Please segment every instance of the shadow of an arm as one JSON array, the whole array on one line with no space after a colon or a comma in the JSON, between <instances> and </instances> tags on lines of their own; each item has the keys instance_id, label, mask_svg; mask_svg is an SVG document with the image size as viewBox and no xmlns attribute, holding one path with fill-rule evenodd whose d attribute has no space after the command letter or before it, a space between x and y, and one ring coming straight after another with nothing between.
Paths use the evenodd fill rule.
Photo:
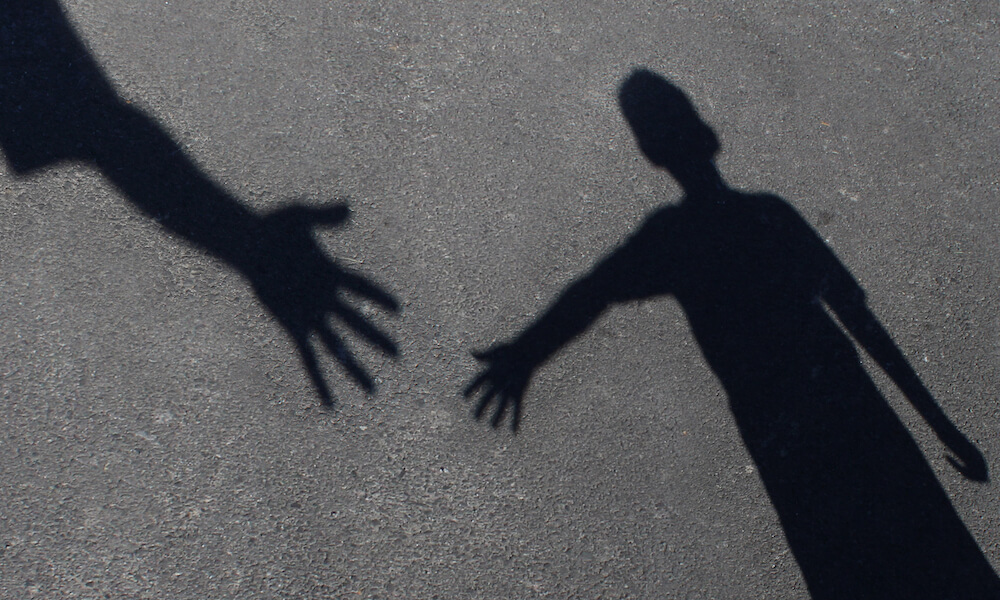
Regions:
<instances>
[{"instance_id":1,"label":"shadow of an arm","mask_svg":"<svg viewBox=\"0 0 1000 600\"><path fill-rule=\"evenodd\" d=\"M345 223L350 212L345 204L317 207L294 204L267 214L258 214L217 185L152 118L121 100L74 31L55 0L9 0L0 5L0 146L14 172L22 175L65 161L93 164L134 206L169 230L238 270L248 281L260 300L290 335L324 404L331 404L333 396L320 370L313 338L340 363L350 378L369 392L375 386L371 375L354 357L332 322L394 357L398 351L394 342L349 303L345 292L395 313L400 307L393 297L367 278L342 267L319 247L313 230Z\"/></svg>"}]
</instances>

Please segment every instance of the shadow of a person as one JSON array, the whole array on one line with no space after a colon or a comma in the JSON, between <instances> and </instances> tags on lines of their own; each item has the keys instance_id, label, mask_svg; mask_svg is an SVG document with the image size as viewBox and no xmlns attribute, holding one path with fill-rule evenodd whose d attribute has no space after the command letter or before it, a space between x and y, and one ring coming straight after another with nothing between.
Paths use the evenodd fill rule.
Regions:
<instances>
[{"instance_id":1,"label":"shadow of a person","mask_svg":"<svg viewBox=\"0 0 1000 600\"><path fill-rule=\"evenodd\" d=\"M522 398L533 372L570 340L584 331L610 304L669 294L677 297L706 360L726 391L743 440L757 467L813 598L936 599L1000 598L1000 581L960 519L913 439L863 368L854 345L837 320L893 380L954 456L948 460L968 478L985 482L988 473L983 457L946 417L893 341L865 304L863 291L828 247L790 205L774 195L742 193L727 187L712 161L720 143L680 89L653 72L638 69L620 87L620 106L647 158L679 181L685 197L677 204L660 208L623 244L562 293L555 303L516 339L477 355L487 366L466 390L466 397L478 396L477 419L493 406L492 424L497 427L509 410L516 430Z\"/></svg>"},{"instance_id":2,"label":"shadow of a person","mask_svg":"<svg viewBox=\"0 0 1000 600\"><path fill-rule=\"evenodd\" d=\"M69 161L91 164L135 206L170 231L237 269L249 281L257 296L291 337L324 405L332 404L333 395L321 372L313 337L338 361L352 379L368 392L375 386L371 375L358 363L330 321L336 320L387 354L396 356L397 345L350 304L345 292L394 312L399 309L396 299L366 278L347 270L322 251L314 236L315 228L345 223L350 213L345 203L317 207L294 203L267 214L256 214L210 179L150 116L122 101L76 35L56 0L4 0L0 5L0 147L14 173L24 175L53 164Z\"/></svg>"}]
</instances>

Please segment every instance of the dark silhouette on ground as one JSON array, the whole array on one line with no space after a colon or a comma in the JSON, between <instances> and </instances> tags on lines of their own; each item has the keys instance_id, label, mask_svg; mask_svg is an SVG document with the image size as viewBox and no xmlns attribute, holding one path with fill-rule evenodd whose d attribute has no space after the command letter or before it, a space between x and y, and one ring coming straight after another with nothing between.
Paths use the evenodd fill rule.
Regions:
<instances>
[{"instance_id":1,"label":"dark silhouette on ground","mask_svg":"<svg viewBox=\"0 0 1000 600\"><path fill-rule=\"evenodd\" d=\"M324 253L313 236L315 228L345 223L350 212L344 203L319 207L295 203L264 215L255 213L212 181L150 117L121 100L74 32L56 0L5 0L0 5L0 145L13 172L23 175L66 160L94 165L136 207L167 229L237 269L249 282L260 300L292 338L324 405L332 404L333 394L321 373L313 336L339 362L353 380L369 392L375 386L371 376L355 358L329 321L334 319L389 355L397 355L396 344L351 306L344 293L369 300L392 312L399 310L397 300L363 276L346 270Z\"/></svg>"},{"instance_id":2,"label":"dark silhouette on ground","mask_svg":"<svg viewBox=\"0 0 1000 600\"><path fill-rule=\"evenodd\" d=\"M979 451L952 424L865 303L863 291L833 253L788 203L773 195L741 193L726 186L712 161L720 143L681 91L659 75L643 70L634 72L620 88L620 105L646 157L675 177L686 193L679 203L656 210L628 240L566 289L549 309L514 340L477 355L487 366L466 390L467 397L478 396L477 419L493 406L492 424L497 427L509 411L516 430L522 397L534 371L613 304L669 294L678 298L706 360L724 386L743 439L756 464L814 599L945 599L1000 598L1000 582L955 511L911 436L863 369L854 345L834 317L890 376L954 456L948 460L969 479L986 481L988 469Z\"/></svg>"}]
</instances>

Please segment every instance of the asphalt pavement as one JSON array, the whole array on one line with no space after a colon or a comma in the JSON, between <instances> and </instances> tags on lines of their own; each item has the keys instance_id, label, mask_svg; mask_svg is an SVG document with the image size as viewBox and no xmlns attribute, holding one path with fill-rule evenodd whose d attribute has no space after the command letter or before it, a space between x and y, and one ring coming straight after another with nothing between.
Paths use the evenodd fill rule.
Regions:
<instances>
[{"instance_id":1,"label":"asphalt pavement","mask_svg":"<svg viewBox=\"0 0 1000 600\"><path fill-rule=\"evenodd\" d=\"M0 15L0 598L315 598L430 599L569 598L618 599L999 598L1000 282L1000 6L987 2L431 2L8 0Z\"/></svg>"}]
</instances>

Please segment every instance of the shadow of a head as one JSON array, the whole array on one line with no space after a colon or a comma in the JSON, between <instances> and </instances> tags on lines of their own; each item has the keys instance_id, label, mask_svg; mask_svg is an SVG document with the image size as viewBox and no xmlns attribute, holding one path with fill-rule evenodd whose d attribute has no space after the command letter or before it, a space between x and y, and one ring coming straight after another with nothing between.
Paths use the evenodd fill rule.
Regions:
<instances>
[{"instance_id":1,"label":"shadow of a head","mask_svg":"<svg viewBox=\"0 0 1000 600\"><path fill-rule=\"evenodd\" d=\"M619 105L635 136L641 150L653 164L675 173L709 162L720 148L720 143L713 131L699 116L692 103L680 89L661 76L646 69L636 69L619 87Z\"/></svg>"}]
</instances>

